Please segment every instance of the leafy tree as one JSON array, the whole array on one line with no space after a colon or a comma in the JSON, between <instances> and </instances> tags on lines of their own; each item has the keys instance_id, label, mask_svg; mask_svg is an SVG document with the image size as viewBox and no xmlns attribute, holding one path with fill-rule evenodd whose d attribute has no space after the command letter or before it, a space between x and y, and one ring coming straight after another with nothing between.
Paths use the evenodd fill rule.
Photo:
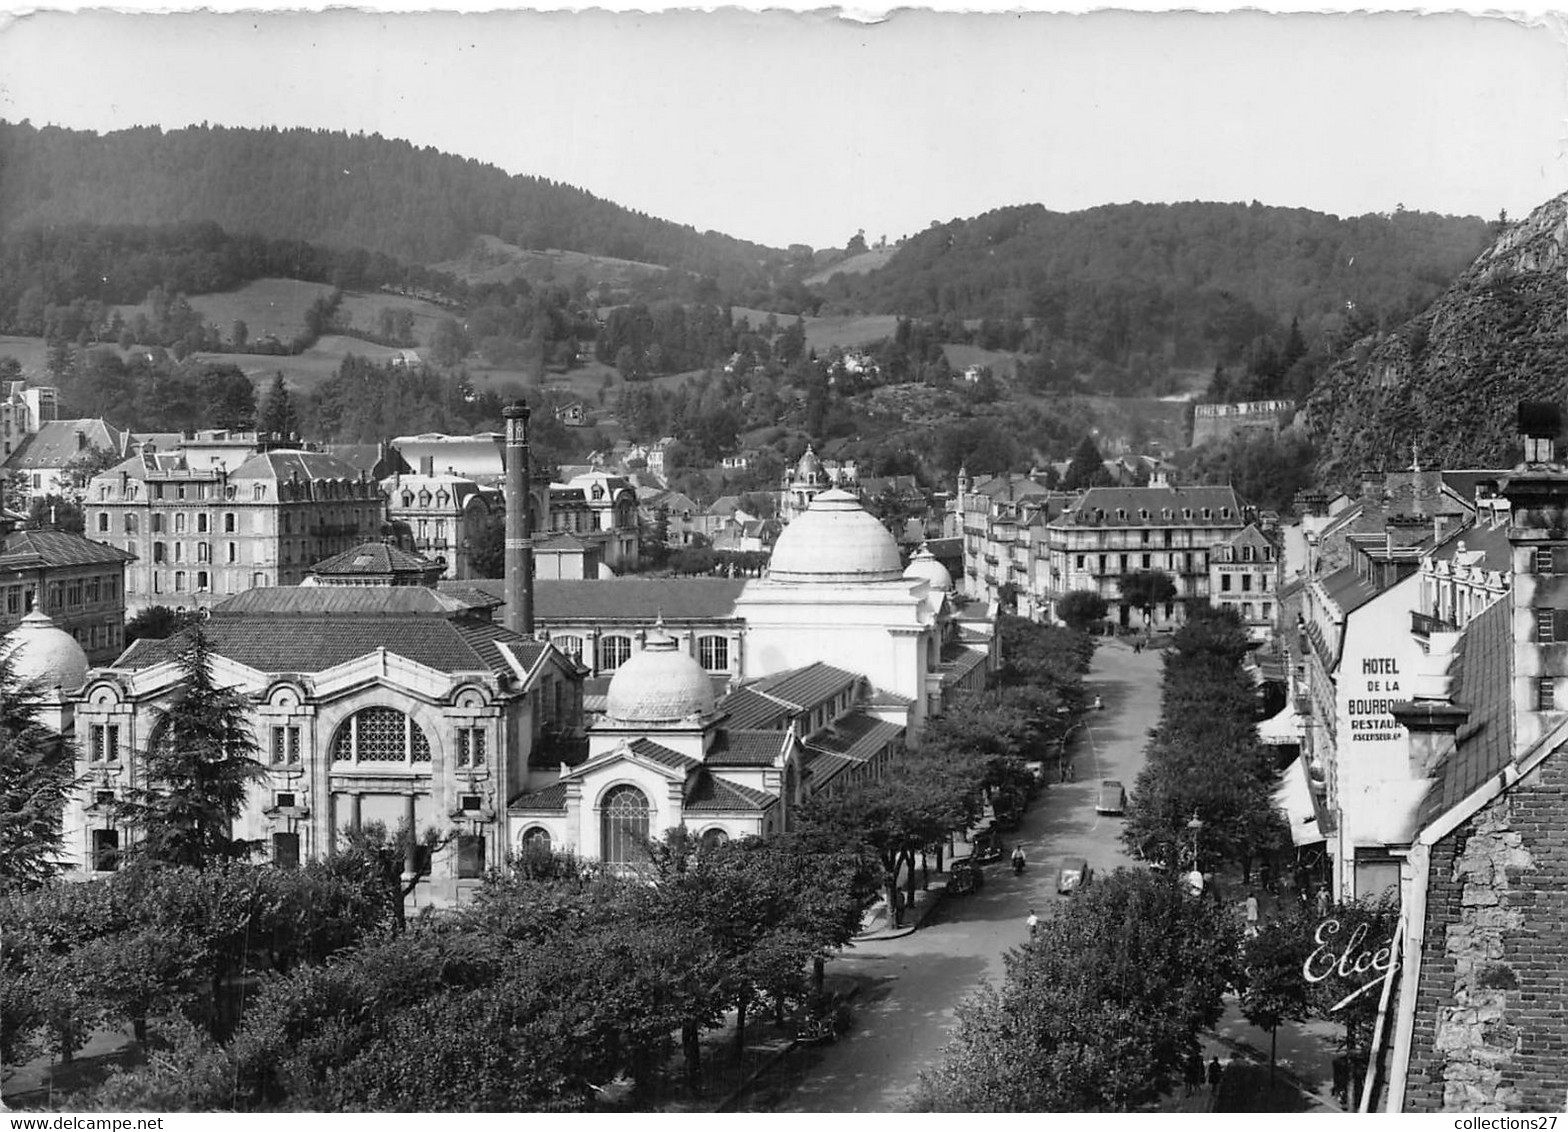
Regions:
<instances>
[{"instance_id":1,"label":"leafy tree","mask_svg":"<svg viewBox=\"0 0 1568 1132\"><path fill-rule=\"evenodd\" d=\"M1076 895L1057 916L1042 923L1034 941L1008 954L1002 987L985 989L960 1008L956 1032L937 1065L921 1077L917 1104L926 1111L1127 1111L1156 1100L1176 1082L1196 1031L1213 1025L1223 1013L1223 994L1240 980L1238 927L1225 908L1186 896L1172 879L1143 870L1119 870Z\"/></svg>"},{"instance_id":2,"label":"leafy tree","mask_svg":"<svg viewBox=\"0 0 1568 1132\"><path fill-rule=\"evenodd\" d=\"M75 756L68 739L39 722L39 690L23 684L16 675L9 655L0 651L0 893L38 886L57 873L63 845L61 823L67 797L74 784Z\"/></svg>"},{"instance_id":3,"label":"leafy tree","mask_svg":"<svg viewBox=\"0 0 1568 1132\"><path fill-rule=\"evenodd\" d=\"M404 821L391 833L381 822L370 822L343 833L342 842L331 858L334 871L373 886L393 912L395 929L402 930L407 922L406 901L420 881L428 878L434 854L457 838L457 832L442 833L432 826L416 833Z\"/></svg>"},{"instance_id":4,"label":"leafy tree","mask_svg":"<svg viewBox=\"0 0 1568 1132\"><path fill-rule=\"evenodd\" d=\"M1380 1001L1380 983L1368 987L1370 974L1341 974L1337 965L1310 988L1310 1013L1315 1017L1338 1023L1343 1029L1341 1044L1353 1061L1365 1059ZM1329 914L1339 931L1324 934L1324 940L1336 955L1343 952L1351 939L1359 933L1364 951L1374 952L1391 941L1397 928L1399 911L1397 894L1389 894L1336 905ZM1323 974L1329 966L1325 961L1313 963L1314 974ZM1316 939L1308 939L1308 949L1318 947Z\"/></svg>"},{"instance_id":5,"label":"leafy tree","mask_svg":"<svg viewBox=\"0 0 1568 1132\"><path fill-rule=\"evenodd\" d=\"M1085 434L1076 450L1062 479L1062 489L1068 491L1077 491L1092 487L1109 485L1112 481L1104 466L1102 456L1092 437Z\"/></svg>"},{"instance_id":6,"label":"leafy tree","mask_svg":"<svg viewBox=\"0 0 1568 1132\"><path fill-rule=\"evenodd\" d=\"M1158 570L1138 570L1122 576L1119 580L1120 597L1123 602L1143 613L1146 619L1154 607L1172 602L1176 595L1176 584L1169 574Z\"/></svg>"},{"instance_id":7,"label":"leafy tree","mask_svg":"<svg viewBox=\"0 0 1568 1132\"><path fill-rule=\"evenodd\" d=\"M247 720L251 708L247 697L236 689L219 686L214 679L212 648L201 620L189 624L177 659L183 678L169 707L158 711L145 757L146 783L131 788L115 809L120 820L140 835L134 851L155 862L201 866L215 860L246 855L250 846L229 836L232 823L240 814L249 786L265 776Z\"/></svg>"},{"instance_id":8,"label":"leafy tree","mask_svg":"<svg viewBox=\"0 0 1568 1132\"><path fill-rule=\"evenodd\" d=\"M1070 628L1080 632L1086 632L1092 627L1104 621L1107 611L1107 601L1096 592L1089 590L1078 590L1067 593L1057 604L1057 614Z\"/></svg>"},{"instance_id":9,"label":"leafy tree","mask_svg":"<svg viewBox=\"0 0 1568 1132\"><path fill-rule=\"evenodd\" d=\"M127 620L125 627L125 641L127 646L138 639L160 640L168 638L183 629L189 619L186 612L161 605L146 607Z\"/></svg>"},{"instance_id":10,"label":"leafy tree","mask_svg":"<svg viewBox=\"0 0 1568 1132\"><path fill-rule=\"evenodd\" d=\"M1287 908L1283 916L1271 919L1244 941L1242 962L1245 974L1239 1007L1248 1021L1269 1033L1271 1084L1276 1064L1278 1027L1287 1020L1304 1021L1309 1015L1311 988L1302 970L1312 947L1311 935L1315 925L1298 909Z\"/></svg>"},{"instance_id":11,"label":"leafy tree","mask_svg":"<svg viewBox=\"0 0 1568 1132\"><path fill-rule=\"evenodd\" d=\"M52 494L45 496L33 496L28 508L27 526L32 529L56 530L83 535L85 528L85 518L80 504L68 498Z\"/></svg>"}]
</instances>

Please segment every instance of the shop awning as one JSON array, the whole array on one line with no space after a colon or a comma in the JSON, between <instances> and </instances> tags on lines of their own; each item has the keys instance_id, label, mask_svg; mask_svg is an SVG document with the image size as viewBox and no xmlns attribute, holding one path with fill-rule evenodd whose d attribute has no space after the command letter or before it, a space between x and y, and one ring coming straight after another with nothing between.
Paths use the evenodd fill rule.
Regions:
<instances>
[{"instance_id":1,"label":"shop awning","mask_svg":"<svg viewBox=\"0 0 1568 1132\"><path fill-rule=\"evenodd\" d=\"M1298 847L1321 842L1326 839L1320 828L1321 821L1310 786L1306 764L1301 758L1296 758L1284 771L1274 794L1275 805L1285 814L1290 830L1293 844Z\"/></svg>"},{"instance_id":2,"label":"shop awning","mask_svg":"<svg viewBox=\"0 0 1568 1132\"><path fill-rule=\"evenodd\" d=\"M1287 702L1286 706L1275 716L1258 724L1259 742L1269 745L1301 744L1305 731L1305 720L1295 709L1293 703Z\"/></svg>"}]
</instances>

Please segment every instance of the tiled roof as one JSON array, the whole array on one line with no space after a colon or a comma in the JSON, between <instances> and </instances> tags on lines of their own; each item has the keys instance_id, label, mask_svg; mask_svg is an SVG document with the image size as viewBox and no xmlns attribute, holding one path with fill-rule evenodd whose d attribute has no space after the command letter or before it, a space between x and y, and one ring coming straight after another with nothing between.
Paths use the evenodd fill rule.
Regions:
<instances>
[{"instance_id":1,"label":"tiled roof","mask_svg":"<svg viewBox=\"0 0 1568 1132\"><path fill-rule=\"evenodd\" d=\"M754 729L777 730L783 728L794 711L790 706L761 693L747 686L722 697L717 709L727 717L726 721L729 726L736 729Z\"/></svg>"},{"instance_id":2,"label":"tiled roof","mask_svg":"<svg viewBox=\"0 0 1568 1132\"><path fill-rule=\"evenodd\" d=\"M442 672L489 671L508 676L516 675L496 646L504 640L525 670L537 662L543 645L517 636L497 625L459 624L440 616L415 615L293 616L216 615L203 626L214 652L261 672L320 672L385 648L387 652ZM140 640L117 661L115 666L137 670L177 658L183 643L183 634L159 642Z\"/></svg>"},{"instance_id":3,"label":"tiled roof","mask_svg":"<svg viewBox=\"0 0 1568 1132\"><path fill-rule=\"evenodd\" d=\"M861 678L857 674L836 668L819 661L799 668L770 675L749 686L751 690L780 701L798 710L807 710L824 702Z\"/></svg>"},{"instance_id":4,"label":"tiled roof","mask_svg":"<svg viewBox=\"0 0 1568 1132\"><path fill-rule=\"evenodd\" d=\"M735 602L746 585L746 580L712 577L684 577L680 578L619 578L599 580L535 580L534 616L543 628L551 623L616 620L635 620L651 625L660 614L668 621L733 618ZM455 583L440 583L442 592L454 587L480 589L504 601L504 581L499 579L472 579Z\"/></svg>"},{"instance_id":5,"label":"tiled roof","mask_svg":"<svg viewBox=\"0 0 1568 1132\"><path fill-rule=\"evenodd\" d=\"M868 760L904 734L904 728L897 724L884 721L860 712L852 712L835 721L831 728L815 734L803 744L810 751L839 755L857 762Z\"/></svg>"},{"instance_id":6,"label":"tiled roof","mask_svg":"<svg viewBox=\"0 0 1568 1132\"><path fill-rule=\"evenodd\" d=\"M0 539L0 555L23 555L36 556L43 565L51 567L119 563L134 560L135 554L67 532L43 530L23 530L13 532Z\"/></svg>"},{"instance_id":7,"label":"tiled roof","mask_svg":"<svg viewBox=\"0 0 1568 1132\"><path fill-rule=\"evenodd\" d=\"M538 791L520 794L512 798L507 805L508 811L564 813L566 808L566 785L560 781Z\"/></svg>"},{"instance_id":8,"label":"tiled roof","mask_svg":"<svg viewBox=\"0 0 1568 1132\"><path fill-rule=\"evenodd\" d=\"M757 811L764 810L777 803L778 798L764 792L724 780L704 771L697 776L690 792L684 801L683 808L688 811L709 812Z\"/></svg>"},{"instance_id":9,"label":"tiled roof","mask_svg":"<svg viewBox=\"0 0 1568 1132\"><path fill-rule=\"evenodd\" d=\"M1477 487L1483 483L1497 484L1506 479L1510 473L1505 469L1454 469L1441 471L1442 483L1465 501L1475 501Z\"/></svg>"},{"instance_id":10,"label":"tiled roof","mask_svg":"<svg viewBox=\"0 0 1568 1132\"><path fill-rule=\"evenodd\" d=\"M386 450L384 464L382 447L378 444L345 444L325 444L322 449L328 454L378 479L395 474L409 474L413 469L394 446Z\"/></svg>"},{"instance_id":11,"label":"tiled roof","mask_svg":"<svg viewBox=\"0 0 1568 1132\"><path fill-rule=\"evenodd\" d=\"M772 766L782 751L787 733L777 730L727 730L721 731L714 744L707 753L706 760L711 766Z\"/></svg>"},{"instance_id":12,"label":"tiled roof","mask_svg":"<svg viewBox=\"0 0 1568 1132\"><path fill-rule=\"evenodd\" d=\"M629 744L630 750L642 757L675 769L688 771L700 765L701 761L672 750L644 737Z\"/></svg>"},{"instance_id":13,"label":"tiled roof","mask_svg":"<svg viewBox=\"0 0 1568 1132\"><path fill-rule=\"evenodd\" d=\"M91 447L97 447L116 454L122 452L122 434L103 420L87 419L43 421L36 433L28 436L4 462L4 466L13 470L61 468Z\"/></svg>"},{"instance_id":14,"label":"tiled roof","mask_svg":"<svg viewBox=\"0 0 1568 1132\"><path fill-rule=\"evenodd\" d=\"M1096 487L1088 489L1074 506L1060 517L1056 522L1095 527L1139 527L1148 525L1209 527L1242 525L1243 521L1240 504L1233 489L1227 486L1160 487ZM1150 513L1147 519L1141 517L1142 510ZM1205 508L1211 513L1206 519L1202 514ZM1125 514L1125 518L1118 518L1119 511ZM1229 513L1221 518L1222 509Z\"/></svg>"},{"instance_id":15,"label":"tiled roof","mask_svg":"<svg viewBox=\"0 0 1568 1132\"><path fill-rule=\"evenodd\" d=\"M913 698L903 696L890 690L873 688L862 706L876 708L901 708L906 709L912 706L915 702Z\"/></svg>"},{"instance_id":16,"label":"tiled roof","mask_svg":"<svg viewBox=\"0 0 1568 1132\"><path fill-rule=\"evenodd\" d=\"M813 791L820 790L827 782L847 768L860 765L860 761L840 754L814 750L808 748L805 769L806 776L811 783Z\"/></svg>"},{"instance_id":17,"label":"tiled roof","mask_svg":"<svg viewBox=\"0 0 1568 1132\"><path fill-rule=\"evenodd\" d=\"M1424 796L1417 823L1423 827L1453 807L1511 761L1513 748L1513 714L1511 681L1513 641L1511 620L1512 602L1499 599L1468 623L1459 641L1454 667L1458 678L1453 696L1455 703L1469 709L1471 715L1457 734L1455 749L1438 764L1435 786Z\"/></svg>"},{"instance_id":18,"label":"tiled roof","mask_svg":"<svg viewBox=\"0 0 1568 1132\"><path fill-rule=\"evenodd\" d=\"M984 665L987 659L985 652L960 645L947 645L942 651L940 667L942 681L944 685L956 683L964 679L977 667Z\"/></svg>"},{"instance_id":19,"label":"tiled roof","mask_svg":"<svg viewBox=\"0 0 1568 1132\"><path fill-rule=\"evenodd\" d=\"M459 615L471 607L454 596L422 586L281 586L260 587L239 593L214 607L214 614L329 615L430 614Z\"/></svg>"}]
</instances>

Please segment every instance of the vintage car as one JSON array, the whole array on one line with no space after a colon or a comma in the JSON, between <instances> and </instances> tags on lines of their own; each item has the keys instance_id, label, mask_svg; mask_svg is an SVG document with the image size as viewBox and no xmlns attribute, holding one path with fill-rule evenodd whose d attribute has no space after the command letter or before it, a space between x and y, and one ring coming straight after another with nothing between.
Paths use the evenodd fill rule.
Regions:
<instances>
[{"instance_id":1,"label":"vintage car","mask_svg":"<svg viewBox=\"0 0 1568 1132\"><path fill-rule=\"evenodd\" d=\"M1092 871L1086 860L1081 857L1068 857L1063 859L1059 868L1057 880L1057 890L1059 894L1068 895L1088 885L1092 878Z\"/></svg>"},{"instance_id":2,"label":"vintage car","mask_svg":"<svg viewBox=\"0 0 1568 1132\"><path fill-rule=\"evenodd\" d=\"M1126 792L1120 780L1102 780L1100 784L1095 807L1097 813L1119 816L1125 813Z\"/></svg>"}]
</instances>

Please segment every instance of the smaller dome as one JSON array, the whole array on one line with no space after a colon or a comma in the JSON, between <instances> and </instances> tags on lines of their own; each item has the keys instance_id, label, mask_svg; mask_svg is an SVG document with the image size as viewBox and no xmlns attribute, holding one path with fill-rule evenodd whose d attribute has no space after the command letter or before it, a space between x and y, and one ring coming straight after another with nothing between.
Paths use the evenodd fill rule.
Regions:
<instances>
[{"instance_id":1,"label":"smaller dome","mask_svg":"<svg viewBox=\"0 0 1568 1132\"><path fill-rule=\"evenodd\" d=\"M669 724L713 714L716 704L712 682L697 660L679 649L678 643L659 624L648 632L644 648L630 657L615 673L607 690L606 717L620 723Z\"/></svg>"},{"instance_id":2,"label":"smaller dome","mask_svg":"<svg viewBox=\"0 0 1568 1132\"><path fill-rule=\"evenodd\" d=\"M16 678L23 684L36 683L47 689L59 688L66 691L75 691L84 684L89 668L86 653L72 635L55 626L51 619L40 611L34 610L23 618L17 628L0 640L0 652L8 656Z\"/></svg>"},{"instance_id":3,"label":"smaller dome","mask_svg":"<svg viewBox=\"0 0 1568 1132\"><path fill-rule=\"evenodd\" d=\"M950 592L954 589L951 574L923 543L918 552L912 556L908 566L904 572L904 577L912 579L926 579L933 591Z\"/></svg>"},{"instance_id":4,"label":"smaller dome","mask_svg":"<svg viewBox=\"0 0 1568 1132\"><path fill-rule=\"evenodd\" d=\"M820 477L823 468L819 460L815 455L813 449L809 444L807 449L796 465L796 479L809 482L814 481Z\"/></svg>"}]
</instances>

